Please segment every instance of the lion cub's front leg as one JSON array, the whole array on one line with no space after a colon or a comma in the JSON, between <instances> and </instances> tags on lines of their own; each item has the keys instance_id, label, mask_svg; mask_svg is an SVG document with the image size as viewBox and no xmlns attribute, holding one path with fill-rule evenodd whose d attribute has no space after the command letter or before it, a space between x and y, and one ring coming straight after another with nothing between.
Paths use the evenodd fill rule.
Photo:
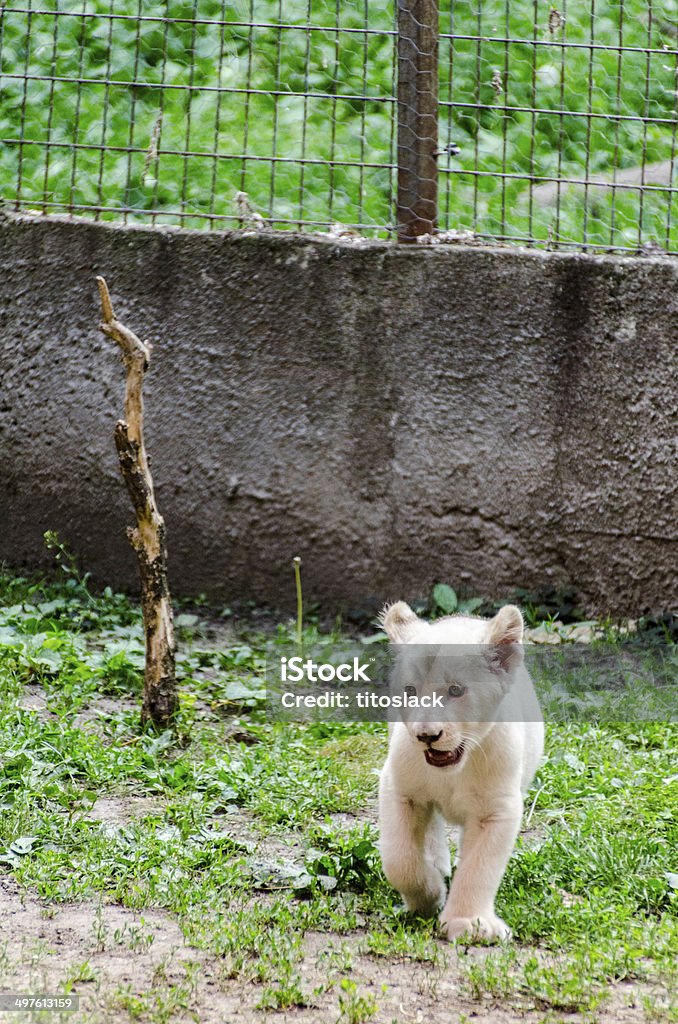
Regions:
<instances>
[{"instance_id":1,"label":"lion cub's front leg","mask_svg":"<svg viewBox=\"0 0 678 1024\"><path fill-rule=\"evenodd\" d=\"M382 776L379 807L380 825L380 847L383 869L389 881L400 893L408 910L426 915L434 914L443 906L447 892L447 880L450 874L450 857L444 830L444 822L432 806L419 805L397 793L391 786L387 777Z\"/></svg>"},{"instance_id":2,"label":"lion cub's front leg","mask_svg":"<svg viewBox=\"0 0 678 1024\"><path fill-rule=\"evenodd\" d=\"M510 937L510 930L503 920L494 913L494 901L520 827L523 801L518 797L515 801L504 801L501 806L479 818L468 822L463 832L458 863L445 907L440 917L441 927L447 938L453 939L466 934L491 941Z\"/></svg>"}]
</instances>

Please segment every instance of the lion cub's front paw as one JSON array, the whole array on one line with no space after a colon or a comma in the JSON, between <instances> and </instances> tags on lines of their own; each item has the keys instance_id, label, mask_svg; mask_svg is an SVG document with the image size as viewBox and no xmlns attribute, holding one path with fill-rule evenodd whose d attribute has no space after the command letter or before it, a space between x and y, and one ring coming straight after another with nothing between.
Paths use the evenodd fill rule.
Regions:
<instances>
[{"instance_id":1,"label":"lion cub's front paw","mask_svg":"<svg viewBox=\"0 0 678 1024\"><path fill-rule=\"evenodd\" d=\"M440 917L440 925L444 936L451 941L466 935L472 940L481 940L493 942L510 939L511 931L503 920L495 915L478 916L473 918L467 917L452 917L443 913Z\"/></svg>"}]
</instances>

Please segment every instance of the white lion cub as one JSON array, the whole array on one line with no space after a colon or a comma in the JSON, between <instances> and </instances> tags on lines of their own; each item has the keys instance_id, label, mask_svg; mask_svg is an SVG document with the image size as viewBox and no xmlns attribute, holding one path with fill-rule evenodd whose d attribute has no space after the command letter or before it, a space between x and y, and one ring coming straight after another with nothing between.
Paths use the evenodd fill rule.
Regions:
<instances>
[{"instance_id":1,"label":"white lion cub","mask_svg":"<svg viewBox=\"0 0 678 1024\"><path fill-rule=\"evenodd\" d=\"M543 723L532 683L523 662L523 620L518 607L507 605L491 620L462 616L445 617L431 624L424 622L402 601L384 609L381 620L390 640L399 647L394 674L395 686L419 701L424 694L443 710L427 713L428 722L403 720L392 724L388 756L380 777L380 849L385 876L402 895L407 909L428 915L441 909L440 924L449 940L464 935L489 940L509 938L510 929L495 913L494 900L520 828L524 793L531 782L543 752ZM448 892L450 853L445 833L445 821L462 826L458 863Z\"/></svg>"}]
</instances>

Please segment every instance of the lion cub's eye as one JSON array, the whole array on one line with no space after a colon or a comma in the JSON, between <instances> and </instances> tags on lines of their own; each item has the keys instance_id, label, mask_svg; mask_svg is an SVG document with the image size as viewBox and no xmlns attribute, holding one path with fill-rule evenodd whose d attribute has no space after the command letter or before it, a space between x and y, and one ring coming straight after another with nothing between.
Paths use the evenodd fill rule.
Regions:
<instances>
[{"instance_id":1,"label":"lion cub's eye","mask_svg":"<svg viewBox=\"0 0 678 1024\"><path fill-rule=\"evenodd\" d=\"M417 695L417 691L415 686L411 685L404 686L404 693L409 696L413 697Z\"/></svg>"},{"instance_id":2,"label":"lion cub's eye","mask_svg":"<svg viewBox=\"0 0 678 1024\"><path fill-rule=\"evenodd\" d=\"M450 697L454 698L458 698L464 695L467 691L467 687L462 684L454 682L450 685L448 689L448 693Z\"/></svg>"}]
</instances>

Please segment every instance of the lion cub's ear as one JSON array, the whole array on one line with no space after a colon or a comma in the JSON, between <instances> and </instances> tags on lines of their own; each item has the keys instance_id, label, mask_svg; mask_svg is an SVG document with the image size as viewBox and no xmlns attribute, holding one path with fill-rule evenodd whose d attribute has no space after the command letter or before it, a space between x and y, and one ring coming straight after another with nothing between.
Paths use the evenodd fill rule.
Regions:
<instances>
[{"instance_id":1,"label":"lion cub's ear","mask_svg":"<svg viewBox=\"0 0 678 1024\"><path fill-rule=\"evenodd\" d=\"M505 605L488 624L487 639L490 649L488 657L491 665L495 671L511 672L523 659L522 643L524 630L522 615L519 609L513 605Z\"/></svg>"},{"instance_id":2,"label":"lion cub's ear","mask_svg":"<svg viewBox=\"0 0 678 1024\"><path fill-rule=\"evenodd\" d=\"M522 615L519 609L513 605L507 605L502 607L495 617L489 623L488 638L487 642L493 645L505 643L522 643L524 628Z\"/></svg>"},{"instance_id":3,"label":"lion cub's ear","mask_svg":"<svg viewBox=\"0 0 678 1024\"><path fill-rule=\"evenodd\" d=\"M393 604L385 606L379 616L379 622L393 643L407 643L421 625L421 621L409 606L404 601L399 601Z\"/></svg>"}]
</instances>

